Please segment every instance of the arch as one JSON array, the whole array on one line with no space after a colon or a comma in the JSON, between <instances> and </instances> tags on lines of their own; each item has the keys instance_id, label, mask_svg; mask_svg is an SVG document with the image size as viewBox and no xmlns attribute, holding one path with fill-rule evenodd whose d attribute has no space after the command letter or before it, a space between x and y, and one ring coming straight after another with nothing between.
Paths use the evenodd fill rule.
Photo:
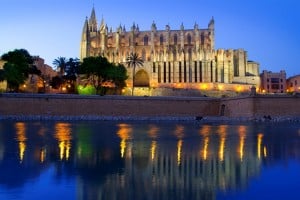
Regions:
<instances>
[{"instance_id":1,"label":"arch","mask_svg":"<svg viewBox=\"0 0 300 200\"><path fill-rule=\"evenodd\" d=\"M134 83L134 87L149 87L150 85L150 79L148 74L144 69L140 69L140 70L136 72L135 77Z\"/></svg>"}]
</instances>

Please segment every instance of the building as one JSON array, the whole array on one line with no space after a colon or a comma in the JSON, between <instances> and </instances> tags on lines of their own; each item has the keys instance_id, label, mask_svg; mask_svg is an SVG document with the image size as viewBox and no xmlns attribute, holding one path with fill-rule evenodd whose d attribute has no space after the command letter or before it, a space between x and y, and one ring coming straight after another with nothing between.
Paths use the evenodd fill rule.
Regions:
<instances>
[{"instance_id":1,"label":"building","mask_svg":"<svg viewBox=\"0 0 300 200\"><path fill-rule=\"evenodd\" d=\"M2 92L6 91L7 87L7 82L5 79L4 81L0 81L0 92ZM6 61L0 60L0 69L3 69L5 62Z\"/></svg>"},{"instance_id":2,"label":"building","mask_svg":"<svg viewBox=\"0 0 300 200\"><path fill-rule=\"evenodd\" d=\"M38 56L33 56L32 59L33 59L33 63L37 68L37 69L41 71L41 76L31 74L30 73L28 78L23 85L20 85L19 90L25 92L41 92L47 90L49 91L50 87L49 83L52 78L53 77L57 75L57 72L50 66L44 63L44 59L43 59ZM0 92L6 91L7 89L7 83L7 81L0 82ZM0 69L3 69L5 62L6 61L0 60Z\"/></svg>"},{"instance_id":3,"label":"building","mask_svg":"<svg viewBox=\"0 0 300 200\"><path fill-rule=\"evenodd\" d=\"M286 73L283 69L279 72L273 72L265 70L263 70L263 71L260 75L261 80L261 84L260 91L263 93L285 93L287 89L286 78Z\"/></svg>"},{"instance_id":4,"label":"building","mask_svg":"<svg viewBox=\"0 0 300 200\"><path fill-rule=\"evenodd\" d=\"M57 76L57 72L50 66L46 64L45 63L44 59L39 57L40 56L33 56L33 66L34 64L37 68L37 69L41 71L41 75L39 76L30 74L29 77L25 83L22 88L25 92L50 92L51 87L50 86L50 82L53 77Z\"/></svg>"},{"instance_id":5,"label":"building","mask_svg":"<svg viewBox=\"0 0 300 200\"><path fill-rule=\"evenodd\" d=\"M207 28L201 27L196 23L192 29L186 29L182 23L178 29L173 29L167 24L164 30L158 30L154 21L148 30L144 31L140 30L138 25L134 23L128 32L125 27L120 25L115 31L108 27L103 17L99 26L98 25L94 8L93 8L89 19L87 18L84 23L80 48L80 59L91 56L106 56L110 62L125 64L126 59L131 52L137 53L144 61L144 65L136 70L135 79L135 87L168 88L186 88L207 89L205 90L220 88L218 84L222 84L221 88L226 89L240 88L242 87L248 90L252 85L259 86L259 63L247 60L247 52L242 49L215 49L215 25L213 17L209 22ZM132 70L128 70L129 79L127 85L132 87Z\"/></svg>"},{"instance_id":6,"label":"building","mask_svg":"<svg viewBox=\"0 0 300 200\"><path fill-rule=\"evenodd\" d=\"M293 76L287 79L287 89L288 87L287 91L290 92L294 92L299 93L300 91L300 75L296 75L294 76Z\"/></svg>"}]
</instances>

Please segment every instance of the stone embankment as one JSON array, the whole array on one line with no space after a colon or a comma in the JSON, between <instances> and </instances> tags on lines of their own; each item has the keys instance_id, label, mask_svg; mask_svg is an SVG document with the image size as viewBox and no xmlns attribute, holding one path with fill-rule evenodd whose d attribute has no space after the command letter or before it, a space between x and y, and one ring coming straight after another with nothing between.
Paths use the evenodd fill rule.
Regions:
<instances>
[{"instance_id":1,"label":"stone embankment","mask_svg":"<svg viewBox=\"0 0 300 200\"><path fill-rule=\"evenodd\" d=\"M70 95L27 94L6 94L4 93L0 95L0 119L27 120L127 120L182 121L209 122L244 122L248 121L259 122L280 122L285 121L300 122L300 97L295 95L293 96L284 95L268 96L264 95L246 96L231 98L188 97L142 97L120 96L92 96Z\"/></svg>"}]
</instances>

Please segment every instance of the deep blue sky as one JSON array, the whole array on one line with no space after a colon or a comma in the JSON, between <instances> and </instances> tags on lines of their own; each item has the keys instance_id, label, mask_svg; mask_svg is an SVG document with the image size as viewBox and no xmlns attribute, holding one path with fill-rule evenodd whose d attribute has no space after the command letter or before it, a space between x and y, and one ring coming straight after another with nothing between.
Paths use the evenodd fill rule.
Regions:
<instances>
[{"instance_id":1,"label":"deep blue sky","mask_svg":"<svg viewBox=\"0 0 300 200\"><path fill-rule=\"evenodd\" d=\"M193 28L195 21L204 29L213 15L215 22L215 47L229 49L244 48L248 53L248 59L259 62L261 71L266 70L275 71L286 70L288 76L300 74L299 50L300 46L300 3L296 0L151 0L147 1L141 0L27 0L1 0L0 23L0 55L16 48L26 48L31 55L38 55L46 60L47 64L52 65L52 61L59 56L70 57L79 57L79 48L82 29L85 17L89 17L94 3L99 24L103 16L109 28L112 27L114 31L120 24L124 25L128 31L134 22L139 25L140 30L149 30L153 21L155 21L158 29L165 29L165 25L169 24L172 29L179 29L181 22L187 30Z\"/></svg>"}]
</instances>

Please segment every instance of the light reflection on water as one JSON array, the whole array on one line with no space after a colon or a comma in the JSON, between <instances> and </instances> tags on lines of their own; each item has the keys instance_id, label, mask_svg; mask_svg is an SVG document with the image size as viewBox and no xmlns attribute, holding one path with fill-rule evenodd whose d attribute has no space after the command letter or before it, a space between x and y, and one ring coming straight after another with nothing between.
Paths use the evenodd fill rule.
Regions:
<instances>
[{"instance_id":1,"label":"light reflection on water","mask_svg":"<svg viewBox=\"0 0 300 200\"><path fill-rule=\"evenodd\" d=\"M33 199L37 197L50 198L47 193L51 191L51 197L81 199L240 199L252 199L256 189L252 185L264 187L264 191L272 191L272 186L274 179L280 181L287 174L291 174L295 178L300 178L299 171L293 170L300 162L300 125L292 124L246 124L238 125L182 123L175 123L91 122L24 122L0 121L0 199ZM289 167L280 169L275 177L266 175L273 171L273 166L286 166L288 162ZM290 195L297 194L297 190L293 190L282 186ZM300 183L295 182L289 188L298 188ZM48 192L42 189L34 189L46 187ZM268 178L262 182L259 178ZM258 199L263 196L254 196Z\"/></svg>"}]
</instances>

